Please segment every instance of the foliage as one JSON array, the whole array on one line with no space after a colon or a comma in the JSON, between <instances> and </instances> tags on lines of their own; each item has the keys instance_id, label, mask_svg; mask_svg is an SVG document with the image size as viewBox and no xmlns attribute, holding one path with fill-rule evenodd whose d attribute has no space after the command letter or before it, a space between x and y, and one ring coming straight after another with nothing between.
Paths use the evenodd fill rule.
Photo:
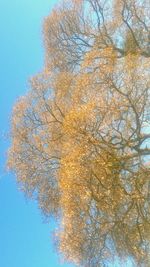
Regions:
<instances>
[{"instance_id":1,"label":"foliage","mask_svg":"<svg viewBox=\"0 0 150 267\"><path fill-rule=\"evenodd\" d=\"M80 265L89 267L104 266L108 261L112 262L115 255L122 259L133 258L137 266L150 266L149 252L150 246L150 166L149 162L150 150L149 142L150 136L150 81L149 77L150 61L150 7L149 0L116 0L112 1L96 0L71 0L60 3L45 20L43 29L45 50L45 63L43 71L31 79L31 88L28 94L19 100L13 110L12 123L12 143L9 153L8 166L15 171L19 183L23 191L29 196L34 196L38 199L40 207L46 215L52 214L60 220L59 239L59 248L66 258Z\"/></svg>"}]
</instances>

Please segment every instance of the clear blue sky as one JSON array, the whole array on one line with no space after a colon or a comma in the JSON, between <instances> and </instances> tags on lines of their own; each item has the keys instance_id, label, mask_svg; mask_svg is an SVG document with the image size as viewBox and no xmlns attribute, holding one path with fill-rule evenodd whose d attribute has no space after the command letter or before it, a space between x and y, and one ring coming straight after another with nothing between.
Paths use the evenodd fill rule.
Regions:
<instances>
[{"instance_id":1,"label":"clear blue sky","mask_svg":"<svg viewBox=\"0 0 150 267\"><path fill-rule=\"evenodd\" d=\"M8 141L4 140L4 134L8 132L11 110L18 96L24 95L27 89L27 81L30 76L37 73L42 68L43 62L42 36L41 31L41 25L44 16L48 14L50 10L56 1L48 0L0 0L0 121L1 125L0 132L0 193L0 267L55 267L59 266L66 267L72 265L61 264L57 254L52 246L51 237L52 224L45 224L36 203L31 201L27 201L21 192L18 191L14 176L5 171L6 152L8 145Z\"/></svg>"},{"instance_id":2,"label":"clear blue sky","mask_svg":"<svg viewBox=\"0 0 150 267\"><path fill-rule=\"evenodd\" d=\"M9 131L10 117L12 107L18 97L25 94L27 90L29 77L35 74L42 69L43 61L43 56L41 27L43 18L49 13L53 5L59 1L55 0L0 0L0 88L0 121L1 125L0 132L0 193L0 267L70 267L74 265L61 264L57 254L54 250L51 240L53 235L51 233L55 223L44 224L41 214L35 202L26 200L21 192L18 191L14 176L6 172L5 168L6 158L6 152L10 142L4 138L6 133ZM132 267L129 263L125 266ZM115 264L116 267L120 265Z\"/></svg>"}]
</instances>

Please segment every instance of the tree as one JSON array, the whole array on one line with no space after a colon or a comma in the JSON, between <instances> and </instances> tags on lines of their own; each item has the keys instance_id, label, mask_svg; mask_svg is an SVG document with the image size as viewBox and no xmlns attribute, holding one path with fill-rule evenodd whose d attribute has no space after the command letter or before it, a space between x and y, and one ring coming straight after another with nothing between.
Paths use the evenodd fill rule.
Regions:
<instances>
[{"instance_id":1,"label":"tree","mask_svg":"<svg viewBox=\"0 0 150 267\"><path fill-rule=\"evenodd\" d=\"M137 266L150 266L149 254L150 244L150 166L149 162L150 150L149 140L150 136L150 81L149 77L150 63L150 7L149 0L116 0L112 1L100 0L67 0L60 3L45 20L43 29L45 50L45 63L43 71L31 79L31 88L27 95L19 99L13 110L12 123L12 144L9 152L8 166L15 171L19 183L22 189L27 195L37 197L40 207L46 215L54 215L60 222L58 237L59 248L67 260L71 260L77 264L90 267L105 266L116 254L120 259L133 258Z\"/></svg>"}]
</instances>

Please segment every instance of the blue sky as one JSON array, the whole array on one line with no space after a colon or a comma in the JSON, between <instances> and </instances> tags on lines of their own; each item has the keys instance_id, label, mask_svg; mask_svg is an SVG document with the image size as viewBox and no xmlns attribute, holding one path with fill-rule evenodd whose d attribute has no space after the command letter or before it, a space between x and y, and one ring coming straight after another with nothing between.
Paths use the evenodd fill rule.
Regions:
<instances>
[{"instance_id":1,"label":"blue sky","mask_svg":"<svg viewBox=\"0 0 150 267\"><path fill-rule=\"evenodd\" d=\"M6 172L5 168L6 158L6 152L10 142L5 139L5 135L9 132L10 116L12 107L18 97L25 94L27 90L29 77L41 70L43 63L43 57L42 40L41 27L44 16L48 14L50 10L56 1L48 0L0 0L0 76L0 121L1 125L0 132L0 193L0 266L5 267L55 267L59 266L66 267L72 266L68 264L61 264L57 254L54 250L51 240L52 238L51 234L53 227L53 223L47 224L43 223L43 219L36 203L32 201L27 201L21 192L18 191L14 176Z\"/></svg>"}]
</instances>

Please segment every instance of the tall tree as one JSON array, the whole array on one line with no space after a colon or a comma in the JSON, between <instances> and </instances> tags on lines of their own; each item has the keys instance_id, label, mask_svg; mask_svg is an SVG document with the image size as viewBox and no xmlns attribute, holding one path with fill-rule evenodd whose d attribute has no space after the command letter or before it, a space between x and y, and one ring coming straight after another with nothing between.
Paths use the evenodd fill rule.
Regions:
<instances>
[{"instance_id":1,"label":"tall tree","mask_svg":"<svg viewBox=\"0 0 150 267\"><path fill-rule=\"evenodd\" d=\"M93 267L102 266L113 261L114 255L121 259L132 258L138 266L150 266L150 166L149 162L150 150L150 77L150 0L67 0L60 3L45 20L43 28L45 51L45 64L42 72L31 79L31 88L27 95L19 99L13 110L12 123L12 143L9 153L8 166L15 171L19 183L23 191L29 196L35 196L38 200L40 207L46 215L54 215L60 222L58 237L59 248L67 260L70 260L81 266Z\"/></svg>"}]
</instances>

